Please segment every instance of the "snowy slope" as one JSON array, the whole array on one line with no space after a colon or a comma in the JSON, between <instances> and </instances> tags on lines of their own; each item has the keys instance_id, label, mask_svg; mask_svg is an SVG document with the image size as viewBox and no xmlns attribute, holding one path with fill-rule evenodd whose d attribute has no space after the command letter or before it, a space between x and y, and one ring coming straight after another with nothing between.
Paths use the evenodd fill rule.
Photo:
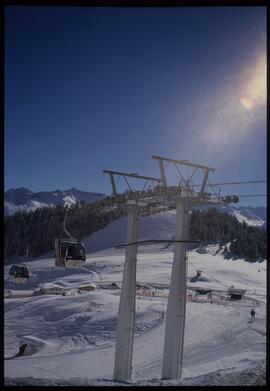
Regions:
<instances>
[{"instance_id":1,"label":"snowy slope","mask_svg":"<svg viewBox=\"0 0 270 391\"><path fill-rule=\"evenodd\" d=\"M154 239L172 239L175 229L176 216L175 211L166 212L141 218L139 226L139 240ZM101 230L94 233L84 240L84 244L88 252L93 252L113 247L117 244L126 242L127 216L114 221Z\"/></svg>"},{"instance_id":2,"label":"snowy slope","mask_svg":"<svg viewBox=\"0 0 270 391\"><path fill-rule=\"evenodd\" d=\"M137 290L135 332L133 360L132 384L143 385L204 385L211 384L227 385L234 381L233 385L264 384L265 368L266 330L266 262L252 264L239 260L235 261L225 260L220 254L214 255L218 247L208 246L206 254L199 254L195 251L189 251L187 289L194 293L195 287L213 288L214 304L210 303L202 296L187 303L183 368L182 380L160 381L161 373L165 319L162 314L166 307L173 253L171 249L160 246L141 247L138 255L137 282L148 285L150 290L156 292L154 297L144 294L142 290ZM28 263L31 279L23 289L18 290L14 283L8 281L8 267L5 267L5 380L7 385L116 385L112 380L118 307L119 303L119 289L113 290L103 289L99 286L115 281L121 287L124 261L124 251L112 249L89 254L85 266L81 269L64 270L54 267L53 259L41 259ZM70 295L63 296L34 294L40 284L49 282L62 286L70 291ZM244 299L238 302L230 301L226 298L227 288L233 285L247 290ZM75 289L90 282L98 285L95 291L78 294ZM23 357L12 358L18 350L20 342L28 342L28 350ZM190 279L198 269L202 270L202 280L191 284ZM252 307L256 310L256 322L248 324L249 312Z\"/></svg>"},{"instance_id":3,"label":"snowy slope","mask_svg":"<svg viewBox=\"0 0 270 391\"><path fill-rule=\"evenodd\" d=\"M139 225L139 240L156 239L173 239L175 231L176 217L176 211L168 211L162 213L141 218ZM101 230L94 233L83 241L88 252L92 252L107 249L105 248L110 248L118 244L126 242L126 236L127 218L124 217L114 221ZM264 223L264 221L251 215L249 217L245 217L237 211L228 212L235 216L241 224L244 220L248 225L255 226L259 226Z\"/></svg>"},{"instance_id":4,"label":"snowy slope","mask_svg":"<svg viewBox=\"0 0 270 391\"><path fill-rule=\"evenodd\" d=\"M265 228L266 226L266 207L253 207L249 206L245 207L240 207L242 206L237 207L235 206L222 204L214 207L220 212L223 213L227 213L235 217L241 223L245 222L247 225ZM199 206L194 209L200 210L206 210L214 206L208 205Z\"/></svg>"},{"instance_id":5,"label":"snowy slope","mask_svg":"<svg viewBox=\"0 0 270 391\"><path fill-rule=\"evenodd\" d=\"M245 210L239 209L241 210L235 210L229 213L232 215L236 217L238 221L242 223L245 222L247 225L257 227L262 227L265 223L266 222L257 215L251 211L246 209Z\"/></svg>"}]
</instances>

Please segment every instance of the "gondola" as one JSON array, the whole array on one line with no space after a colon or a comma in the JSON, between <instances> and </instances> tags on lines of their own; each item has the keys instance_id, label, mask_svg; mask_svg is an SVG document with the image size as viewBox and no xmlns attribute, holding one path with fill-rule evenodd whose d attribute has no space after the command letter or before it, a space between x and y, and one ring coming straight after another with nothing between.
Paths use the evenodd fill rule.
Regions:
<instances>
[{"instance_id":1,"label":"gondola","mask_svg":"<svg viewBox=\"0 0 270 391\"><path fill-rule=\"evenodd\" d=\"M63 228L68 238L60 239L55 239L55 266L67 268L78 267L82 267L82 266L86 260L85 248L82 242L74 238L66 228L66 223L68 212L68 210L72 208L76 202L75 197L71 196L67 196L64 200L66 209L65 213L65 217L63 223Z\"/></svg>"},{"instance_id":2,"label":"gondola","mask_svg":"<svg viewBox=\"0 0 270 391\"><path fill-rule=\"evenodd\" d=\"M29 274L28 269L25 265L12 265L9 271L9 276L12 281L18 283L25 283L27 282L29 278Z\"/></svg>"},{"instance_id":3,"label":"gondola","mask_svg":"<svg viewBox=\"0 0 270 391\"><path fill-rule=\"evenodd\" d=\"M83 243L75 239L55 239L55 266L64 267L82 267L86 259L85 250Z\"/></svg>"}]
</instances>

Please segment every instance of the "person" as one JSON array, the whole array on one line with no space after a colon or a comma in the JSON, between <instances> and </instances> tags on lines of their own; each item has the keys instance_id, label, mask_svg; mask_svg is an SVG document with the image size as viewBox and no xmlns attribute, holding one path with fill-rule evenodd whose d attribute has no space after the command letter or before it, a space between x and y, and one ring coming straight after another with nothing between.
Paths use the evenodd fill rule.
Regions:
<instances>
[{"instance_id":1,"label":"person","mask_svg":"<svg viewBox=\"0 0 270 391\"><path fill-rule=\"evenodd\" d=\"M250 313L251 317L251 321L254 320L255 320L255 311L252 307L252 309Z\"/></svg>"},{"instance_id":2,"label":"person","mask_svg":"<svg viewBox=\"0 0 270 391\"><path fill-rule=\"evenodd\" d=\"M19 351L18 356L22 356L23 355L27 345L26 343L24 344L23 344L19 347Z\"/></svg>"}]
</instances>

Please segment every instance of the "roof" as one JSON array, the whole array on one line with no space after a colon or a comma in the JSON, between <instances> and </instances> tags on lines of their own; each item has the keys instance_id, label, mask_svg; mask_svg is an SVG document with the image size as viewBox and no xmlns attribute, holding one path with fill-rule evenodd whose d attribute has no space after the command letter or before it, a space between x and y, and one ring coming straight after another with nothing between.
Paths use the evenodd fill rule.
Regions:
<instances>
[{"instance_id":1,"label":"roof","mask_svg":"<svg viewBox=\"0 0 270 391\"><path fill-rule=\"evenodd\" d=\"M110 288L111 287L115 287L119 288L119 287L114 281L113 283L109 283L101 284L100 287L104 289Z\"/></svg>"},{"instance_id":2,"label":"roof","mask_svg":"<svg viewBox=\"0 0 270 391\"><path fill-rule=\"evenodd\" d=\"M228 288L228 292L231 293L239 294L243 294L247 291L243 289L231 288L232 287Z\"/></svg>"},{"instance_id":3,"label":"roof","mask_svg":"<svg viewBox=\"0 0 270 391\"><path fill-rule=\"evenodd\" d=\"M83 285L79 286L79 289L96 288L97 286L94 284L86 284L88 285Z\"/></svg>"},{"instance_id":4,"label":"roof","mask_svg":"<svg viewBox=\"0 0 270 391\"><path fill-rule=\"evenodd\" d=\"M44 289L50 289L55 288L66 289L61 286L54 283L47 282L47 283L40 284L40 287Z\"/></svg>"}]
</instances>

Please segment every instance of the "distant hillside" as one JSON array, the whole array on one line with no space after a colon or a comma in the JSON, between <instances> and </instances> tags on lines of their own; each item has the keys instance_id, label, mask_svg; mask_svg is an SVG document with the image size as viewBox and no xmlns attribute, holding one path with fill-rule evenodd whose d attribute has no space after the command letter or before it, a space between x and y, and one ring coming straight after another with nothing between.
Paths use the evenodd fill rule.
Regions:
<instances>
[{"instance_id":1,"label":"distant hillside","mask_svg":"<svg viewBox=\"0 0 270 391\"><path fill-rule=\"evenodd\" d=\"M102 193L87 192L79 190L74 187L70 189L62 191L62 190L34 192L26 188L21 187L16 189L10 189L4 193L5 216L10 216L19 211L33 211L39 208L52 206L63 205L63 198L68 195L72 195L81 203L90 203L95 202L105 197L106 195ZM217 205L216 207L219 212L228 213L236 217L239 222L244 222L250 226L266 228L266 207L239 207L228 205ZM201 210L208 210L212 206L200 206L194 209Z\"/></svg>"},{"instance_id":2,"label":"distant hillside","mask_svg":"<svg viewBox=\"0 0 270 391\"><path fill-rule=\"evenodd\" d=\"M193 210L191 216L190 239L199 240L205 243L219 243L223 245L230 243L225 249L224 256L228 257L243 258L251 262L266 258L266 231L258 227L248 226L245 222L240 223L235 216L213 209L205 210ZM19 212L5 218L5 258L10 260L19 256L25 257L27 246L30 257L38 256L53 249L55 237L64 237L62 225L64 217L64 208L60 206L40 208L30 212ZM67 222L68 229L76 238L84 240L87 252L92 252L112 247L126 240L126 228L127 220L123 211L115 210L110 212L92 211L88 204L84 204L79 209L78 205L72 212ZM176 215L174 211L163 213L146 217L140 219L139 234L140 239L172 239L175 233Z\"/></svg>"},{"instance_id":3,"label":"distant hillside","mask_svg":"<svg viewBox=\"0 0 270 391\"><path fill-rule=\"evenodd\" d=\"M250 206L244 207L239 207L228 205L221 204L214 207L219 211L219 212L224 213L228 213L236 218L241 223L245 222L249 226L257 227L266 228L266 207L254 207ZM208 205L203 206L199 206L194 209L198 210L202 210L206 211L212 208L214 206Z\"/></svg>"},{"instance_id":4,"label":"distant hillside","mask_svg":"<svg viewBox=\"0 0 270 391\"><path fill-rule=\"evenodd\" d=\"M63 205L63 198L69 195L73 196L82 203L90 203L95 202L105 197L105 194L100 193L88 192L79 190L74 187L70 189L62 191L60 190L50 191L46 191L34 192L26 188L22 187L20 188L7 190L4 194L4 212L6 217L12 215L20 210L28 211L27 212L36 210L37 208L61 205Z\"/></svg>"}]
</instances>

